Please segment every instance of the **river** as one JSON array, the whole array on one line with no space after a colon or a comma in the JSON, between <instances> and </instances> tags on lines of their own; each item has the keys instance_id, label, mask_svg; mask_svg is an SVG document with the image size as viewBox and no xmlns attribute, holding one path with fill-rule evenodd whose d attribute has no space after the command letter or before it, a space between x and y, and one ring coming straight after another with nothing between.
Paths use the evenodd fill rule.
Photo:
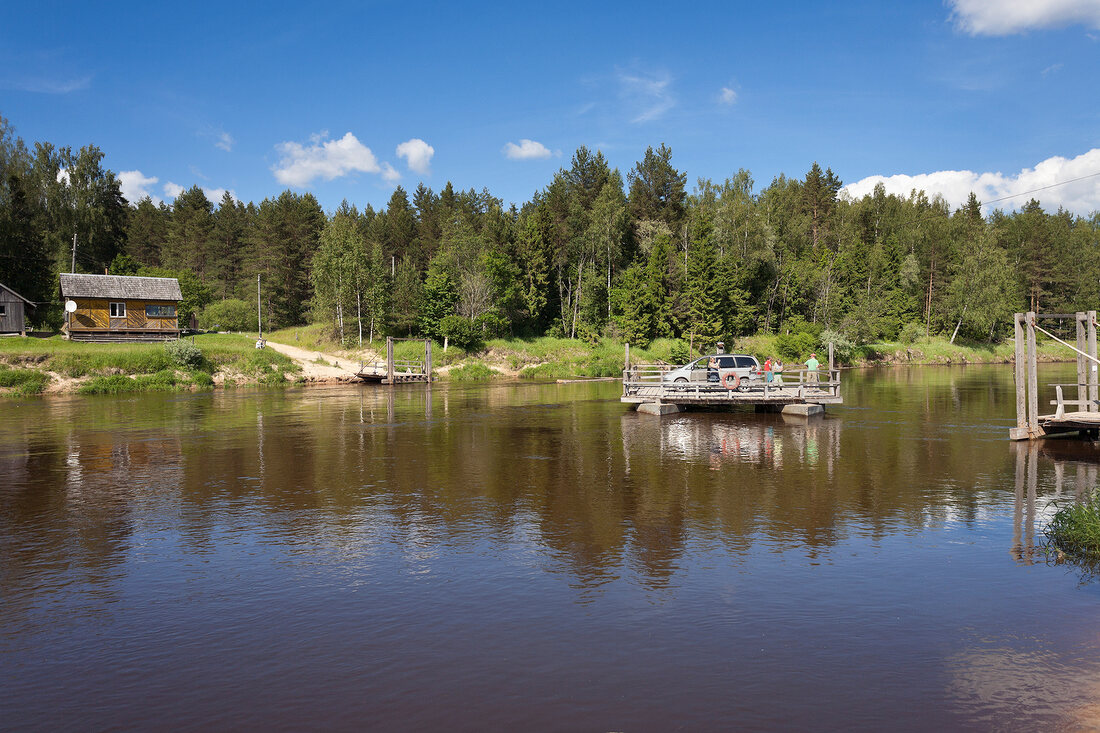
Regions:
<instances>
[{"instance_id":1,"label":"river","mask_svg":"<svg viewBox=\"0 0 1100 733\"><path fill-rule=\"evenodd\" d=\"M1015 445L1006 439L1015 412L1010 366L888 368L845 373L844 405L810 421L748 412L640 416L619 403L617 383L378 386L6 400L0 409L0 729L531 730L639 731L760 729L909 730L1070 729L1100 725L1100 587L1071 566L1048 563L1038 549L1043 524L1059 503L1095 486L1100 453L1088 442ZM1072 365L1043 366L1040 381L1074 381Z\"/></svg>"}]
</instances>

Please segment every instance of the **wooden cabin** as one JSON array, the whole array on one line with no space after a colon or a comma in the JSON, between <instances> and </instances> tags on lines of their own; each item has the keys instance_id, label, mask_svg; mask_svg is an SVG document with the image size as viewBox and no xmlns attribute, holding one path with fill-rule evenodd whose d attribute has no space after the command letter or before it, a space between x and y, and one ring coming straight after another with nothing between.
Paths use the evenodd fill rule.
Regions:
<instances>
[{"instance_id":1,"label":"wooden cabin","mask_svg":"<svg viewBox=\"0 0 1100 733\"><path fill-rule=\"evenodd\" d=\"M10 288L0 283L0 334L18 334L26 337L26 307L34 308L35 304L17 293Z\"/></svg>"},{"instance_id":2,"label":"wooden cabin","mask_svg":"<svg viewBox=\"0 0 1100 733\"><path fill-rule=\"evenodd\" d=\"M178 307L182 298L178 279L168 278L62 273L60 277L60 295L66 303L66 332L69 339L89 341L161 341L178 339L180 331L178 321Z\"/></svg>"}]
</instances>

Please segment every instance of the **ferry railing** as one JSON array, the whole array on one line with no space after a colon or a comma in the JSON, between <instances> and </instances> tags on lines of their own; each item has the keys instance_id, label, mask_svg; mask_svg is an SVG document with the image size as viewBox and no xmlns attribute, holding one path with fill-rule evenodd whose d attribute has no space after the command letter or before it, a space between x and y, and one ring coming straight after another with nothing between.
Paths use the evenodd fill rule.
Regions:
<instances>
[{"instance_id":1,"label":"ferry railing","mask_svg":"<svg viewBox=\"0 0 1100 733\"><path fill-rule=\"evenodd\" d=\"M652 397L656 399L680 396L712 397L726 394L731 396L735 393L761 396L766 400L771 397L838 397L841 380L840 370L824 368L813 370L803 367L788 367L780 372L773 372L773 382L765 382L762 371L752 371L753 379L741 379L741 385L735 390L730 389L720 382L711 382L704 379L681 382L669 381L667 375L675 367L657 364L632 365L623 371L623 397ZM719 370L720 376L729 370Z\"/></svg>"},{"instance_id":2,"label":"ferry railing","mask_svg":"<svg viewBox=\"0 0 1100 733\"><path fill-rule=\"evenodd\" d=\"M425 374L425 362L421 360L394 360L394 367L395 373L410 374ZM373 362L360 362L359 372L364 374L368 369L376 372L383 373L387 373L387 363L384 361L377 361Z\"/></svg>"}]
</instances>

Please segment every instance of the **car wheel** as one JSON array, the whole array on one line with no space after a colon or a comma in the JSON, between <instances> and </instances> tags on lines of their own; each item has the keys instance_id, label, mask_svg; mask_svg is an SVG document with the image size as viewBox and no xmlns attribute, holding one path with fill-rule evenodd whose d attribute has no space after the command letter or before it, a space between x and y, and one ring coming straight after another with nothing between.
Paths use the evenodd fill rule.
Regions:
<instances>
[{"instance_id":1,"label":"car wheel","mask_svg":"<svg viewBox=\"0 0 1100 733\"><path fill-rule=\"evenodd\" d=\"M677 383L686 383L688 380L684 377L680 377L673 380Z\"/></svg>"}]
</instances>

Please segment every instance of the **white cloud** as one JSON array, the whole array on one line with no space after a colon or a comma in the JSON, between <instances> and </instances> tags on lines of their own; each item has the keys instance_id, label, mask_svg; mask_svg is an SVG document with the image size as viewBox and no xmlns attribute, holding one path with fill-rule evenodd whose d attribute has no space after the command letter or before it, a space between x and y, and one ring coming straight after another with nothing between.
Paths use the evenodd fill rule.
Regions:
<instances>
[{"instance_id":1,"label":"white cloud","mask_svg":"<svg viewBox=\"0 0 1100 733\"><path fill-rule=\"evenodd\" d=\"M394 183L401 179L401 174L388 163L383 163L381 170L381 174L384 180L390 183Z\"/></svg>"},{"instance_id":2,"label":"white cloud","mask_svg":"<svg viewBox=\"0 0 1100 733\"><path fill-rule=\"evenodd\" d=\"M28 92L46 94L65 94L86 89L90 86L92 80L91 76L76 77L65 79L52 78L35 76L35 77L14 78L0 79L0 88L8 88Z\"/></svg>"},{"instance_id":3,"label":"white cloud","mask_svg":"<svg viewBox=\"0 0 1100 733\"><path fill-rule=\"evenodd\" d=\"M620 70L617 75L619 86L619 97L635 112L630 122L637 123L646 122L660 118L677 103L671 92L671 76L666 72L628 72Z\"/></svg>"},{"instance_id":4,"label":"white cloud","mask_svg":"<svg viewBox=\"0 0 1100 733\"><path fill-rule=\"evenodd\" d=\"M326 140L327 132L311 136L309 145L289 141L280 143L276 147L282 157L277 165L272 168L277 180L284 185L303 187L316 179L329 180L356 172L381 173L387 181L395 172L387 163L385 171L371 150L360 142L351 132L347 132L343 137L337 140Z\"/></svg>"},{"instance_id":5,"label":"white cloud","mask_svg":"<svg viewBox=\"0 0 1100 733\"><path fill-rule=\"evenodd\" d=\"M506 157L513 160L545 159L552 155L551 151L542 143L528 139L521 139L519 145L509 142L503 147L503 152Z\"/></svg>"},{"instance_id":6,"label":"white cloud","mask_svg":"<svg viewBox=\"0 0 1100 733\"><path fill-rule=\"evenodd\" d=\"M226 193L229 193L234 200L239 200L235 193L233 191L223 188L205 188L204 186L203 190L208 199L216 205L219 203Z\"/></svg>"},{"instance_id":7,"label":"white cloud","mask_svg":"<svg viewBox=\"0 0 1100 733\"><path fill-rule=\"evenodd\" d=\"M718 95L718 102L723 105L729 106L734 104L737 100L738 96L736 91L729 87L722 87Z\"/></svg>"},{"instance_id":8,"label":"white cloud","mask_svg":"<svg viewBox=\"0 0 1100 733\"><path fill-rule=\"evenodd\" d=\"M411 170L425 175L430 174L430 163L435 151L433 147L420 138L414 138L397 145L396 154L399 158L405 158L408 166Z\"/></svg>"},{"instance_id":9,"label":"white cloud","mask_svg":"<svg viewBox=\"0 0 1100 733\"><path fill-rule=\"evenodd\" d=\"M945 171L913 175L871 176L846 186L843 190L856 199L871 193L877 183L883 183L888 193L907 196L914 190L924 190L930 197L939 194L953 207L963 206L972 190L985 205L998 199L994 206L1005 209L1019 208L1032 198L1039 200L1047 211L1056 210L1059 206L1080 215L1087 215L1100 210L1100 165L1100 147L1071 159L1058 156L1052 157L1012 175L1006 175L999 172Z\"/></svg>"},{"instance_id":10,"label":"white cloud","mask_svg":"<svg viewBox=\"0 0 1100 733\"><path fill-rule=\"evenodd\" d=\"M1100 28L1100 0L947 0L951 10L951 18L960 29L972 35L987 35L1000 36L1018 33L1033 29L1055 28L1078 24L1093 28Z\"/></svg>"},{"instance_id":11,"label":"white cloud","mask_svg":"<svg viewBox=\"0 0 1100 733\"><path fill-rule=\"evenodd\" d=\"M161 199L149 191L149 187L159 182L159 177L148 177L138 170L122 171L117 174L123 196L132 204L136 204L148 195L155 203L159 203Z\"/></svg>"},{"instance_id":12,"label":"white cloud","mask_svg":"<svg viewBox=\"0 0 1100 733\"><path fill-rule=\"evenodd\" d=\"M223 150L227 152L231 152L236 140L228 133L222 130L216 137L215 147Z\"/></svg>"},{"instance_id":13,"label":"white cloud","mask_svg":"<svg viewBox=\"0 0 1100 733\"><path fill-rule=\"evenodd\" d=\"M217 205L227 192L236 200L240 200L232 190L221 188L201 187L208 200ZM177 198L188 189L169 180L162 186L167 200L173 200ZM157 179L151 179L155 182Z\"/></svg>"}]
</instances>

